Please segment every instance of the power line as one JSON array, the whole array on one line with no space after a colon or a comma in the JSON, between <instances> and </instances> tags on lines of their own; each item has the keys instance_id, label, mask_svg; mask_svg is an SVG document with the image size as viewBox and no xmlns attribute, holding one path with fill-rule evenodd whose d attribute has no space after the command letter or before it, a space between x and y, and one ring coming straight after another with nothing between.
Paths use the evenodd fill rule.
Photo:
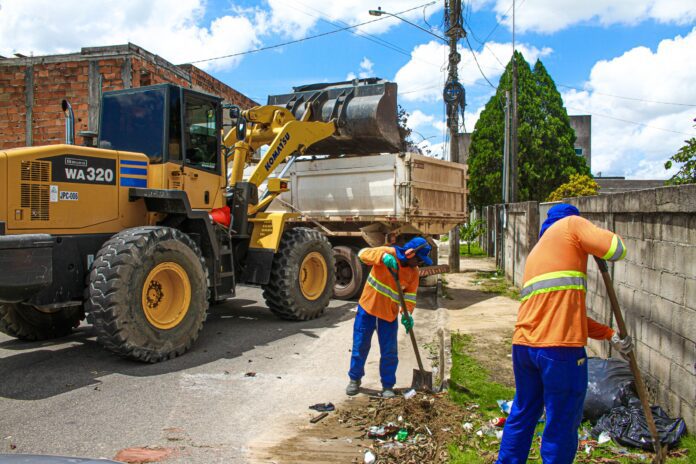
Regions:
<instances>
[{"instance_id":1,"label":"power line","mask_svg":"<svg viewBox=\"0 0 696 464\"><path fill-rule=\"evenodd\" d=\"M352 34L370 41L396 52L410 57L410 52L409 52L398 46L385 40L363 31L359 31L347 30ZM339 25L334 22L327 19L328 15L325 13L317 9L298 1L295 3L297 3L318 13L319 16L301 10L297 10L310 16L317 18L322 21L335 27L340 28L346 26L350 26L349 24L340 20L336 21L344 26Z\"/></svg>"},{"instance_id":2,"label":"power line","mask_svg":"<svg viewBox=\"0 0 696 464\"><path fill-rule=\"evenodd\" d=\"M480 73L489 85L489 86L495 90L497 90L497 87L492 84L483 71L479 63L475 53L471 45L467 35L464 35L464 37L469 49L470 50L475 62Z\"/></svg>"},{"instance_id":3,"label":"power line","mask_svg":"<svg viewBox=\"0 0 696 464\"><path fill-rule=\"evenodd\" d=\"M557 86L575 90L580 91L587 91L595 94L609 97L614 98L627 100L640 102L660 104L667 105L682 106L687 107L696 107L696 104L685 103L671 102L653 100L645 99L634 97L623 96L605 93L594 90L588 90L580 88L559 83Z\"/></svg>"},{"instance_id":4,"label":"power line","mask_svg":"<svg viewBox=\"0 0 696 464\"><path fill-rule=\"evenodd\" d=\"M597 116L631 124L653 129L687 136L692 137L696 136L696 134L691 133L693 134L673 130L659 127L635 121L628 120L604 114L598 113L588 113L593 116ZM570 109L580 112L585 112L576 108L568 107Z\"/></svg>"},{"instance_id":5,"label":"power line","mask_svg":"<svg viewBox=\"0 0 696 464\"><path fill-rule=\"evenodd\" d=\"M349 30L389 18L389 15L372 20L326 32L282 43L276 44L236 53L199 60L191 61L188 63L193 64L235 57L268 50L302 42L313 39ZM427 6L430 2L405 10L395 13L398 15L405 13Z\"/></svg>"}]
</instances>

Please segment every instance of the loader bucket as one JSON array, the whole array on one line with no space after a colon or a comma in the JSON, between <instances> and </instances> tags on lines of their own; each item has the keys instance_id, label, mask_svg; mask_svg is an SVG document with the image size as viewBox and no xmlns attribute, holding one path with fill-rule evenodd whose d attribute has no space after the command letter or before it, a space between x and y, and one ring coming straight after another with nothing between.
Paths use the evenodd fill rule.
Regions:
<instances>
[{"instance_id":1,"label":"loader bucket","mask_svg":"<svg viewBox=\"0 0 696 464\"><path fill-rule=\"evenodd\" d=\"M312 105L312 114L310 120L336 121L337 131L335 135L312 146L306 153L331 155L344 154L369 154L401 151L402 144L397 117L397 84L376 78L371 78L337 83L307 85L293 88L294 92L289 94L269 96L268 104L286 108L291 111L297 119L301 119L308 105Z\"/></svg>"}]
</instances>

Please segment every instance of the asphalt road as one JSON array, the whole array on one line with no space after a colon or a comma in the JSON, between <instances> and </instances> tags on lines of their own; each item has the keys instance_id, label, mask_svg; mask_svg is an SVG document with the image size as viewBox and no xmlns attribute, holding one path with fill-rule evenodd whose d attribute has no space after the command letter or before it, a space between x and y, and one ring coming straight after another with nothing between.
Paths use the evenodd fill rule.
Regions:
<instances>
[{"instance_id":1,"label":"asphalt road","mask_svg":"<svg viewBox=\"0 0 696 464\"><path fill-rule=\"evenodd\" d=\"M259 289L239 287L237 298L212 309L200 338L189 353L170 361L152 365L139 363L117 357L99 346L89 325L83 325L71 336L55 341L35 343L22 342L0 334L0 453L30 453L112 458L120 449L132 447L166 447L175 449L175 455L165 461L173 463L247 463L250 449L282 440L314 413L306 408L317 402L344 400L355 302L333 301L323 318L306 322L288 322L277 319L263 306ZM405 343L408 339L401 334L401 359L397 387L409 385L414 364ZM376 338L363 387L378 389Z\"/></svg>"}]
</instances>

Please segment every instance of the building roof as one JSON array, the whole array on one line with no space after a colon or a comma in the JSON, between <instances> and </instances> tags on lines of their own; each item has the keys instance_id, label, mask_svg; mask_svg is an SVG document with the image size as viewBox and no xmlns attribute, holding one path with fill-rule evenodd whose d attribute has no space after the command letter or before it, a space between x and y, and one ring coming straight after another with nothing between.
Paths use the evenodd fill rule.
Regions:
<instances>
[{"instance_id":1,"label":"building roof","mask_svg":"<svg viewBox=\"0 0 696 464\"><path fill-rule=\"evenodd\" d=\"M599 193L602 194L619 193L631 191L648 189L665 186L664 185L665 180L654 179L650 180L640 179L626 179L623 177L595 177L594 179L600 187Z\"/></svg>"}]
</instances>

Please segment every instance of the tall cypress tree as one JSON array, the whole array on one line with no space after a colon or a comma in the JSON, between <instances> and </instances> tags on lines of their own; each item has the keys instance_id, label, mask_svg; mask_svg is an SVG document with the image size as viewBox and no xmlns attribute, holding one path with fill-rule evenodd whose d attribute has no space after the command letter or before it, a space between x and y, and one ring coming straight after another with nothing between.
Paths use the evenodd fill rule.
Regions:
<instances>
[{"instance_id":1,"label":"tall cypress tree","mask_svg":"<svg viewBox=\"0 0 696 464\"><path fill-rule=\"evenodd\" d=\"M554 83L541 62L537 60L533 71L520 52L514 52L514 58L518 65L518 183L519 201L544 201L552 191L568 180L571 174L589 174L589 169L586 165L583 157L575 155L574 148L575 137L560 95ZM485 106L475 127L470 148L469 164L471 203L477 207L502 202L502 169L504 134L504 116L505 90L511 90L512 78L512 59L501 77L496 93Z\"/></svg>"}]
</instances>

